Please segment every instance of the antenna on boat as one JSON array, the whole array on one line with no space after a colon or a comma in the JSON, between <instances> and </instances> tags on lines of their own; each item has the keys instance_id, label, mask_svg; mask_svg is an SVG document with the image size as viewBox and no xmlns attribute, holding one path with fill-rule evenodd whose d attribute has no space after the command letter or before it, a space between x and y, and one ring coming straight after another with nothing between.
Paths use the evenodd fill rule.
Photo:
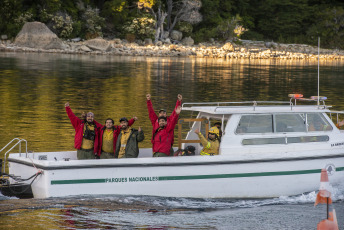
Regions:
<instances>
[{"instance_id":1,"label":"antenna on boat","mask_svg":"<svg viewBox=\"0 0 344 230\"><path fill-rule=\"evenodd\" d=\"M318 97L317 104L319 107L320 103L320 92L319 94L320 89L319 91L320 85L320 74L319 70L320 54L320 37L318 37Z\"/></svg>"}]
</instances>

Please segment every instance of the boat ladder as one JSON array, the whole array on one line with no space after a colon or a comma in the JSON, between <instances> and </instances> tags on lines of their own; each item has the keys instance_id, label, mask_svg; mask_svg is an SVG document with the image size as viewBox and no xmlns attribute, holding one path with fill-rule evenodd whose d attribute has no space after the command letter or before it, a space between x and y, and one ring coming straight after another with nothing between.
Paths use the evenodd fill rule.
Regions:
<instances>
[{"instance_id":1,"label":"boat ladder","mask_svg":"<svg viewBox=\"0 0 344 230\"><path fill-rule=\"evenodd\" d=\"M4 155L4 160L2 166L3 164L2 174L0 171L0 175L1 173L3 178L6 173L5 170L6 170L6 166L7 154L13 149L17 146L19 146L19 151L20 157L22 153L21 150L21 143L24 142L25 142L25 147L26 159L28 155L27 146L27 141L24 139L18 138L14 138L5 146L0 150L0 153L5 150L8 146L12 146Z\"/></svg>"}]
</instances>

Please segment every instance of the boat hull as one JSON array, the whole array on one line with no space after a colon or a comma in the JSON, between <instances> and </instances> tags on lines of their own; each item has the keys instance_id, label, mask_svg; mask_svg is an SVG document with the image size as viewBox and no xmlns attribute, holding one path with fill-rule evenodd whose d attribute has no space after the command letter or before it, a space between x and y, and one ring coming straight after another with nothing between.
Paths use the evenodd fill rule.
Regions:
<instances>
[{"instance_id":1,"label":"boat hull","mask_svg":"<svg viewBox=\"0 0 344 230\"><path fill-rule=\"evenodd\" d=\"M330 183L334 186L344 186L344 154L335 154L337 155L325 156L290 158L243 159L239 160L224 156L200 156L165 158L120 159L102 160L83 160L57 161L53 162L47 161L35 161L35 166L27 160L18 158L10 158L10 173L23 177L28 177L40 170L44 172L32 182L32 191L35 198L59 197L77 195L99 195L104 194L127 195L142 195L176 197L217 198L263 198L295 195L318 190L319 186L321 169L325 168L328 170Z\"/></svg>"}]
</instances>

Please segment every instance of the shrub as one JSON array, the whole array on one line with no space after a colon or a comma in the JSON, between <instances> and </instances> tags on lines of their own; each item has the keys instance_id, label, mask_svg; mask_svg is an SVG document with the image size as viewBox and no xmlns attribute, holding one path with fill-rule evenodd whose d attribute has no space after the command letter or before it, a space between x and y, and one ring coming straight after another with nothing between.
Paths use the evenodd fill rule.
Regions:
<instances>
[{"instance_id":1,"label":"shrub","mask_svg":"<svg viewBox=\"0 0 344 230\"><path fill-rule=\"evenodd\" d=\"M143 18L135 18L130 22L126 23L124 27L123 28L124 31L130 34L134 34L138 39L152 38L153 39L155 34L155 30L154 27L156 23L156 22L154 19L146 17L141 17Z\"/></svg>"},{"instance_id":2,"label":"shrub","mask_svg":"<svg viewBox=\"0 0 344 230\"><path fill-rule=\"evenodd\" d=\"M94 9L88 6L84 13L82 17L84 24L85 34L86 39L94 38L99 36L102 37L102 27L104 26L105 20L103 17L99 16L99 9L96 8Z\"/></svg>"},{"instance_id":3,"label":"shrub","mask_svg":"<svg viewBox=\"0 0 344 230\"><path fill-rule=\"evenodd\" d=\"M57 15L53 16L52 20L54 24L53 27L54 29L57 33L59 37L65 38L69 38L73 31L73 25L72 27L73 22L71 18L68 14L63 14L65 15Z\"/></svg>"},{"instance_id":4,"label":"shrub","mask_svg":"<svg viewBox=\"0 0 344 230\"><path fill-rule=\"evenodd\" d=\"M176 29L182 32L184 36L185 37L190 36L193 30L193 26L190 23L181 21L177 23Z\"/></svg>"},{"instance_id":5,"label":"shrub","mask_svg":"<svg viewBox=\"0 0 344 230\"><path fill-rule=\"evenodd\" d=\"M218 36L224 40L229 40L227 39L233 40L234 38L238 38L248 29L246 29L240 24L241 20L240 16L238 15L235 16L230 19L224 20L223 22L218 25L217 29L218 33Z\"/></svg>"}]
</instances>

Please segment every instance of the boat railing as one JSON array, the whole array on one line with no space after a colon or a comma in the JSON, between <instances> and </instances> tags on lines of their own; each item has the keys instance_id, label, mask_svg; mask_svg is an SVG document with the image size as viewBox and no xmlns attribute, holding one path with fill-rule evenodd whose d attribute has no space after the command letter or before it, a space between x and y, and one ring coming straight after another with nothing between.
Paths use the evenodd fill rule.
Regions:
<instances>
[{"instance_id":1,"label":"boat railing","mask_svg":"<svg viewBox=\"0 0 344 230\"><path fill-rule=\"evenodd\" d=\"M333 122L333 116L336 116L336 124L338 124L340 119L339 118L339 117L341 114L344 115L344 111L331 111L327 114L330 114L330 117Z\"/></svg>"},{"instance_id":2,"label":"boat railing","mask_svg":"<svg viewBox=\"0 0 344 230\"><path fill-rule=\"evenodd\" d=\"M208 136L209 128L209 124L208 119L202 118L190 118L188 119L179 119L178 124L178 149L181 149L182 145L182 143L200 143L202 142L198 139L199 140L190 140L182 139L182 123L193 122L205 122L205 128L206 136Z\"/></svg>"},{"instance_id":3,"label":"boat railing","mask_svg":"<svg viewBox=\"0 0 344 230\"><path fill-rule=\"evenodd\" d=\"M19 156L21 157L22 152L21 151L21 143L24 142L25 142L25 147L26 159L27 157L28 152L27 149L27 141L25 139L15 138L14 138L5 146L0 150L0 153L6 149L6 148L12 144L13 144L11 148L4 154L3 169L3 173L5 173L6 164L7 156L8 153L17 146L19 145Z\"/></svg>"},{"instance_id":4,"label":"boat railing","mask_svg":"<svg viewBox=\"0 0 344 230\"><path fill-rule=\"evenodd\" d=\"M190 108L194 106L214 106L215 108L214 112L215 111L220 108L229 108L235 106L240 106L247 105L253 108L254 112L256 108L256 107L266 105L273 106L271 105L276 105L285 104L290 105L292 111L292 108L294 105L292 101L243 101L241 102L206 102L184 103L182 104L182 108Z\"/></svg>"}]
</instances>

